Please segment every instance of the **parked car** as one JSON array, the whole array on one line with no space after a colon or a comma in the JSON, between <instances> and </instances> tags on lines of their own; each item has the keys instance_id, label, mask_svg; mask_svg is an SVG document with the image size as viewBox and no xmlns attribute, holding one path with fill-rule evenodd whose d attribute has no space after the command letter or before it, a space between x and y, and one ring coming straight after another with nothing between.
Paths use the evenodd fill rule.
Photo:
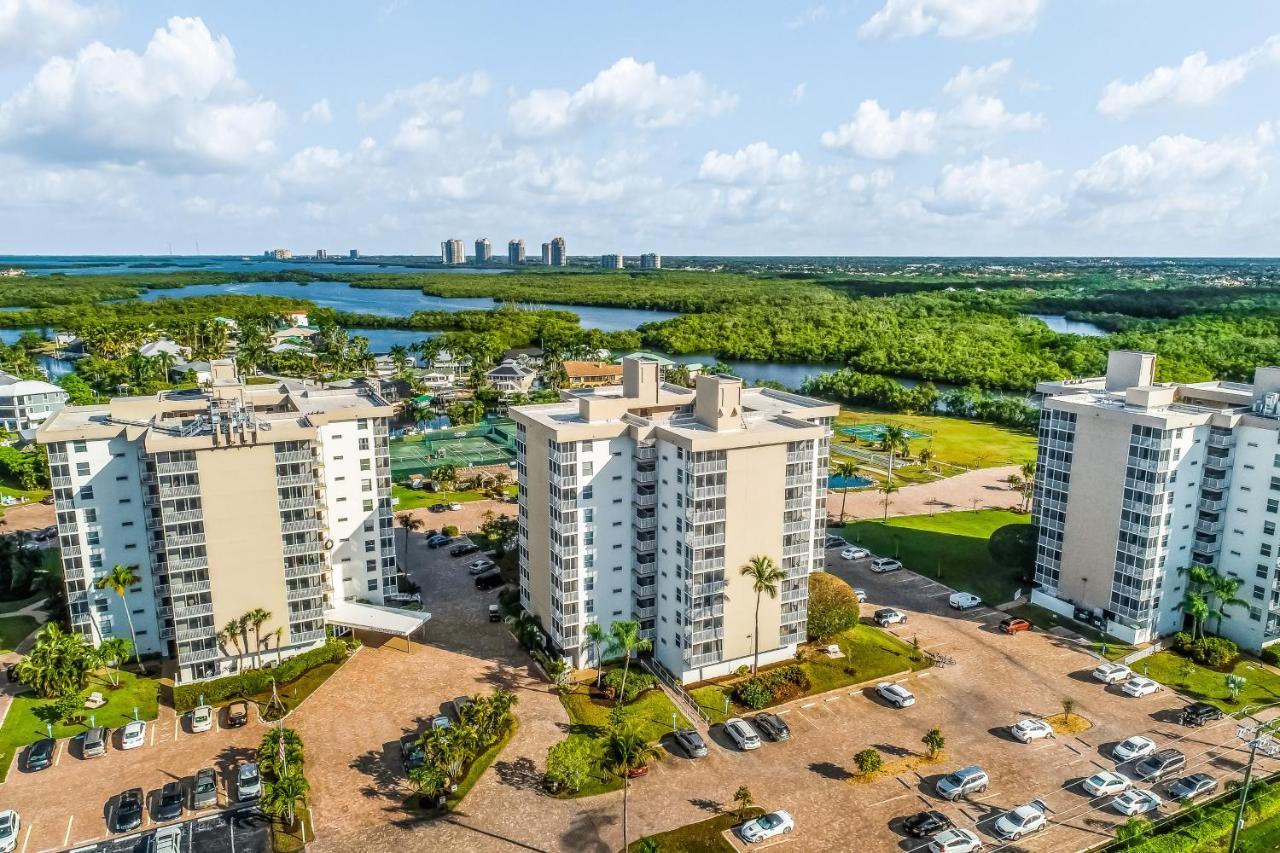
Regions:
<instances>
[{"instance_id":1,"label":"parked car","mask_svg":"<svg viewBox=\"0 0 1280 853\"><path fill-rule=\"evenodd\" d=\"M147 853L182 853L182 839L183 829L181 824L160 827L148 840Z\"/></svg>"},{"instance_id":2,"label":"parked car","mask_svg":"<svg viewBox=\"0 0 1280 853\"><path fill-rule=\"evenodd\" d=\"M145 722L135 720L126 724L122 731L121 742L121 749L127 750L141 747L145 745L146 730L146 726Z\"/></svg>"},{"instance_id":3,"label":"parked car","mask_svg":"<svg viewBox=\"0 0 1280 853\"><path fill-rule=\"evenodd\" d=\"M133 788L125 791L119 796L113 822L113 832L128 832L137 828L142 823L143 807L143 791L139 788Z\"/></svg>"},{"instance_id":4,"label":"parked car","mask_svg":"<svg viewBox=\"0 0 1280 853\"><path fill-rule=\"evenodd\" d=\"M952 801L972 793L983 793L989 785L988 775L979 766L969 766L957 770L940 778L935 786L936 793L943 799Z\"/></svg>"},{"instance_id":5,"label":"parked car","mask_svg":"<svg viewBox=\"0 0 1280 853\"><path fill-rule=\"evenodd\" d=\"M182 816L185 798L180 781L174 780L163 785L156 801L155 816L156 821L169 821L176 820Z\"/></svg>"},{"instance_id":6,"label":"parked car","mask_svg":"<svg viewBox=\"0 0 1280 853\"><path fill-rule=\"evenodd\" d=\"M202 768L196 772L193 780L191 798L191 807L194 811L217 806L217 784L215 771L211 768Z\"/></svg>"},{"instance_id":7,"label":"parked car","mask_svg":"<svg viewBox=\"0 0 1280 853\"><path fill-rule=\"evenodd\" d=\"M1029 631L1033 627L1030 621L1022 618L1014 617L1010 617L1003 620L999 623L999 629L1003 632L1011 635L1018 632Z\"/></svg>"},{"instance_id":8,"label":"parked car","mask_svg":"<svg viewBox=\"0 0 1280 853\"><path fill-rule=\"evenodd\" d=\"M452 719L446 714L438 714L431 719L429 726L430 729L434 730L448 728L452 725Z\"/></svg>"},{"instance_id":9,"label":"parked car","mask_svg":"<svg viewBox=\"0 0 1280 853\"><path fill-rule=\"evenodd\" d=\"M459 511L463 508L461 503L456 502L452 502L447 505L447 509L450 511Z\"/></svg>"},{"instance_id":10,"label":"parked car","mask_svg":"<svg viewBox=\"0 0 1280 853\"><path fill-rule=\"evenodd\" d=\"M781 810L767 813L745 823L739 827L739 835L746 841L750 843L762 842L768 839L791 832L794 828L794 820L788 812Z\"/></svg>"},{"instance_id":11,"label":"parked car","mask_svg":"<svg viewBox=\"0 0 1280 853\"><path fill-rule=\"evenodd\" d=\"M442 513L447 511L447 505L442 503L437 503L432 505L428 508L430 512L435 513Z\"/></svg>"},{"instance_id":12,"label":"parked car","mask_svg":"<svg viewBox=\"0 0 1280 853\"><path fill-rule=\"evenodd\" d=\"M916 838L921 838L932 835L953 827L952 820L940 811L931 810L918 813L903 820L904 831L909 835Z\"/></svg>"},{"instance_id":13,"label":"parked car","mask_svg":"<svg viewBox=\"0 0 1280 853\"><path fill-rule=\"evenodd\" d=\"M983 845L979 837L971 830L960 828L952 828L939 833L931 838L928 850L932 853L970 853L981 850Z\"/></svg>"},{"instance_id":14,"label":"parked car","mask_svg":"<svg viewBox=\"0 0 1280 853\"><path fill-rule=\"evenodd\" d=\"M1112 806L1121 814L1128 816L1133 816L1156 810L1163 804L1161 798L1152 791L1143 789L1131 789L1120 794L1112 802Z\"/></svg>"},{"instance_id":15,"label":"parked car","mask_svg":"<svg viewBox=\"0 0 1280 853\"><path fill-rule=\"evenodd\" d=\"M206 732L212 730L213 720L213 709L209 706L203 705L194 709L191 713L190 721L192 733L197 733Z\"/></svg>"},{"instance_id":16,"label":"parked car","mask_svg":"<svg viewBox=\"0 0 1280 853\"><path fill-rule=\"evenodd\" d=\"M399 742L402 761L406 774L422 766L426 761L425 748L421 743L419 735L415 733L409 733L401 737Z\"/></svg>"},{"instance_id":17,"label":"parked car","mask_svg":"<svg viewBox=\"0 0 1280 853\"><path fill-rule=\"evenodd\" d=\"M1006 812L995 821L993 828L996 835L1005 840L1016 841L1027 835L1046 829L1048 822L1046 813L1048 808L1044 802L1037 799Z\"/></svg>"},{"instance_id":18,"label":"parked car","mask_svg":"<svg viewBox=\"0 0 1280 853\"><path fill-rule=\"evenodd\" d=\"M773 741L784 741L790 739L790 731L785 721L775 714L767 712L762 712L753 717L751 721L755 728L762 732Z\"/></svg>"},{"instance_id":19,"label":"parked car","mask_svg":"<svg viewBox=\"0 0 1280 853\"><path fill-rule=\"evenodd\" d=\"M973 608L981 605L981 599L977 596L967 592L955 592L949 598L949 606L955 609L963 610Z\"/></svg>"},{"instance_id":20,"label":"parked car","mask_svg":"<svg viewBox=\"0 0 1280 853\"><path fill-rule=\"evenodd\" d=\"M867 549L855 546L843 547L840 555L843 560L857 560L864 559L872 555Z\"/></svg>"},{"instance_id":21,"label":"parked car","mask_svg":"<svg viewBox=\"0 0 1280 853\"><path fill-rule=\"evenodd\" d=\"M1123 682L1131 676L1132 672L1128 667L1121 664L1108 662L1097 666L1091 673L1093 678L1106 684L1115 684Z\"/></svg>"},{"instance_id":22,"label":"parked car","mask_svg":"<svg viewBox=\"0 0 1280 853\"><path fill-rule=\"evenodd\" d=\"M452 700L450 704L453 715L458 721L462 720L465 709L475 703L469 696L461 696Z\"/></svg>"},{"instance_id":23,"label":"parked car","mask_svg":"<svg viewBox=\"0 0 1280 853\"><path fill-rule=\"evenodd\" d=\"M753 728L743 719L735 717L727 720L724 725L725 731L739 749L745 751L757 749L761 744L759 736Z\"/></svg>"},{"instance_id":24,"label":"parked car","mask_svg":"<svg viewBox=\"0 0 1280 853\"><path fill-rule=\"evenodd\" d=\"M1197 727L1224 718L1224 713L1218 707L1202 702L1194 702L1184 708L1181 717L1182 725Z\"/></svg>"},{"instance_id":25,"label":"parked car","mask_svg":"<svg viewBox=\"0 0 1280 853\"><path fill-rule=\"evenodd\" d=\"M692 729L681 729L674 733L673 738L688 757L693 758L705 757L708 753L705 741L697 731Z\"/></svg>"},{"instance_id":26,"label":"parked car","mask_svg":"<svg viewBox=\"0 0 1280 853\"><path fill-rule=\"evenodd\" d=\"M1083 789L1092 796L1106 796L1121 793L1132 786L1132 780L1123 774L1113 771L1102 771L1087 778L1082 784Z\"/></svg>"},{"instance_id":27,"label":"parked car","mask_svg":"<svg viewBox=\"0 0 1280 853\"><path fill-rule=\"evenodd\" d=\"M1042 720L1036 719L1024 719L1009 728L1014 738L1024 743L1029 743L1037 739L1053 736L1053 730L1051 726Z\"/></svg>"},{"instance_id":28,"label":"parked car","mask_svg":"<svg viewBox=\"0 0 1280 853\"><path fill-rule=\"evenodd\" d=\"M493 561L486 558L482 558L474 561L468 565L468 572L472 575L480 575L495 567L496 564Z\"/></svg>"},{"instance_id":29,"label":"parked car","mask_svg":"<svg viewBox=\"0 0 1280 853\"><path fill-rule=\"evenodd\" d=\"M899 684L884 682L876 685L875 691L882 699L898 708L904 708L915 704L915 697L908 689Z\"/></svg>"},{"instance_id":30,"label":"parked car","mask_svg":"<svg viewBox=\"0 0 1280 853\"><path fill-rule=\"evenodd\" d=\"M19 814L14 810L10 809L0 813L0 851L8 852L15 850L19 834L21 830L21 822Z\"/></svg>"},{"instance_id":31,"label":"parked car","mask_svg":"<svg viewBox=\"0 0 1280 853\"><path fill-rule=\"evenodd\" d=\"M427 539L427 545L429 549L437 549L449 545L455 541L453 537L442 534L438 534Z\"/></svg>"},{"instance_id":32,"label":"parked car","mask_svg":"<svg viewBox=\"0 0 1280 853\"><path fill-rule=\"evenodd\" d=\"M1171 799L1184 802L1216 791L1218 787L1218 781L1206 773L1198 772L1171 782L1167 788L1167 792Z\"/></svg>"},{"instance_id":33,"label":"parked car","mask_svg":"<svg viewBox=\"0 0 1280 853\"><path fill-rule=\"evenodd\" d=\"M239 765L236 772L236 800L242 802L247 800L256 799L261 796L262 788L261 779L258 764L254 762L246 762Z\"/></svg>"},{"instance_id":34,"label":"parked car","mask_svg":"<svg viewBox=\"0 0 1280 853\"><path fill-rule=\"evenodd\" d=\"M449 552L451 557L462 557L477 553L481 550L480 547L472 542L467 542L452 547Z\"/></svg>"},{"instance_id":35,"label":"parked car","mask_svg":"<svg viewBox=\"0 0 1280 853\"><path fill-rule=\"evenodd\" d=\"M901 624L907 622L906 615L901 612L892 608L882 608L875 611L872 620L882 628L892 624Z\"/></svg>"},{"instance_id":36,"label":"parked car","mask_svg":"<svg viewBox=\"0 0 1280 853\"><path fill-rule=\"evenodd\" d=\"M844 548L850 544L843 537L827 534L824 543L826 549Z\"/></svg>"},{"instance_id":37,"label":"parked car","mask_svg":"<svg viewBox=\"0 0 1280 853\"><path fill-rule=\"evenodd\" d=\"M107 747L107 730L101 726L87 729L83 736L82 745L82 757L87 759L104 755Z\"/></svg>"},{"instance_id":38,"label":"parked car","mask_svg":"<svg viewBox=\"0 0 1280 853\"><path fill-rule=\"evenodd\" d=\"M236 728L244 726L248 722L249 714L248 703L244 701L236 701L227 706L227 713L226 726L230 728Z\"/></svg>"},{"instance_id":39,"label":"parked car","mask_svg":"<svg viewBox=\"0 0 1280 853\"><path fill-rule=\"evenodd\" d=\"M504 581L502 580L501 573L497 571L492 571L475 577L475 586L477 590L486 591L491 590L503 585Z\"/></svg>"},{"instance_id":40,"label":"parked car","mask_svg":"<svg viewBox=\"0 0 1280 853\"><path fill-rule=\"evenodd\" d=\"M903 568L902 563L897 560L889 558L878 558L872 562L870 567L872 572L879 573L887 573L897 571Z\"/></svg>"},{"instance_id":41,"label":"parked car","mask_svg":"<svg viewBox=\"0 0 1280 853\"><path fill-rule=\"evenodd\" d=\"M47 768L51 765L53 757L56 751L56 740L49 738L44 738L31 745L28 749L26 759L26 768L28 772L36 772Z\"/></svg>"},{"instance_id":42,"label":"parked car","mask_svg":"<svg viewBox=\"0 0 1280 853\"><path fill-rule=\"evenodd\" d=\"M859 604L865 603L867 600L867 594L865 590L861 588L854 588L853 591L856 599Z\"/></svg>"},{"instance_id":43,"label":"parked car","mask_svg":"<svg viewBox=\"0 0 1280 853\"><path fill-rule=\"evenodd\" d=\"M492 623L501 622L502 618L500 608L498 604L488 604L488 621Z\"/></svg>"},{"instance_id":44,"label":"parked car","mask_svg":"<svg viewBox=\"0 0 1280 853\"><path fill-rule=\"evenodd\" d=\"M1135 765L1134 770L1135 774L1146 781L1153 782L1167 778L1183 770L1186 765L1186 757L1182 752L1176 749L1169 748L1157 752L1147 757Z\"/></svg>"},{"instance_id":45,"label":"parked car","mask_svg":"<svg viewBox=\"0 0 1280 853\"><path fill-rule=\"evenodd\" d=\"M1150 739L1143 736L1132 736L1117 744L1112 750L1113 757L1119 762L1123 762L1142 758L1155 752L1155 743Z\"/></svg>"}]
</instances>

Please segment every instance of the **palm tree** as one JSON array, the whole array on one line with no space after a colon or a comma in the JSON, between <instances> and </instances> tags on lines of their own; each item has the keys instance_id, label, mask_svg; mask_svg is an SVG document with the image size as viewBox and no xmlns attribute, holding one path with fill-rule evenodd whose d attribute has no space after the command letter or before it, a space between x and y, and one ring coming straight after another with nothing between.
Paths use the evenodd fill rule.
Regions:
<instances>
[{"instance_id":1,"label":"palm tree","mask_svg":"<svg viewBox=\"0 0 1280 853\"><path fill-rule=\"evenodd\" d=\"M264 624L272 618L272 613L262 608L255 608L245 615L246 621L252 626L255 638L254 658L255 662L255 668L260 667L261 633L261 629Z\"/></svg>"},{"instance_id":2,"label":"palm tree","mask_svg":"<svg viewBox=\"0 0 1280 853\"><path fill-rule=\"evenodd\" d=\"M631 772L644 766L651 760L658 758L660 752L628 725L611 730L605 745L603 762L608 769L624 781L623 813L623 841L622 850L626 851L628 844L629 792L629 780Z\"/></svg>"},{"instance_id":3,"label":"palm tree","mask_svg":"<svg viewBox=\"0 0 1280 853\"><path fill-rule=\"evenodd\" d=\"M56 622L49 622L42 628L31 651L18 662L16 673L20 682L30 687L41 697L57 697L83 689L89 673L95 664L96 656L93 649L80 634L64 632Z\"/></svg>"},{"instance_id":4,"label":"palm tree","mask_svg":"<svg viewBox=\"0 0 1280 853\"><path fill-rule=\"evenodd\" d=\"M920 464L927 469L929 463L932 459L934 454L930 447L927 446L919 451L918 457Z\"/></svg>"},{"instance_id":5,"label":"palm tree","mask_svg":"<svg viewBox=\"0 0 1280 853\"><path fill-rule=\"evenodd\" d=\"M1196 591L1189 591L1184 595L1183 607L1184 612L1193 620L1193 628L1192 635L1194 639L1198 633L1200 638L1204 638L1204 622L1212 612L1205 597Z\"/></svg>"},{"instance_id":6,"label":"palm tree","mask_svg":"<svg viewBox=\"0 0 1280 853\"><path fill-rule=\"evenodd\" d=\"M632 620L620 620L614 622L610 625L611 643L614 649L622 654L624 659L624 673L619 691L615 703L615 708L621 705L629 672L629 664L633 654L647 652L652 650L652 641L639 637L640 623Z\"/></svg>"},{"instance_id":7,"label":"palm tree","mask_svg":"<svg viewBox=\"0 0 1280 853\"><path fill-rule=\"evenodd\" d=\"M584 629L584 636L593 653L593 657L597 671L596 688L599 689L603 672L603 662L601 658L601 651L605 638L604 631L597 622L589 622Z\"/></svg>"},{"instance_id":8,"label":"palm tree","mask_svg":"<svg viewBox=\"0 0 1280 853\"><path fill-rule=\"evenodd\" d=\"M750 559L748 563L740 567L740 574L751 579L753 591L756 595L755 624L753 636L754 652L752 670L753 675L758 669L759 641L759 612L762 595L766 594L772 599L777 598L779 583L786 578L785 573L779 570L768 556L755 556Z\"/></svg>"},{"instance_id":9,"label":"palm tree","mask_svg":"<svg viewBox=\"0 0 1280 853\"><path fill-rule=\"evenodd\" d=\"M132 618L132 612L125 598L129 588L140 583L141 579L135 572L133 568L120 564L116 564L108 575L98 578L95 582L95 587L99 590L110 589L120 597L124 607L126 618L134 648L135 660L141 672L145 675L146 669L141 663L136 641L136 635Z\"/></svg>"},{"instance_id":10,"label":"palm tree","mask_svg":"<svg viewBox=\"0 0 1280 853\"><path fill-rule=\"evenodd\" d=\"M405 542L404 546L405 566L407 569L409 562L409 533L421 531L425 525L422 520L410 512L402 512L396 515L396 519L405 534L404 538Z\"/></svg>"},{"instance_id":11,"label":"palm tree","mask_svg":"<svg viewBox=\"0 0 1280 853\"><path fill-rule=\"evenodd\" d=\"M281 647L284 630L283 625L275 629L274 633L277 658L277 666L281 666L282 662Z\"/></svg>"},{"instance_id":12,"label":"palm tree","mask_svg":"<svg viewBox=\"0 0 1280 853\"><path fill-rule=\"evenodd\" d=\"M302 767L304 756L304 746L300 736L295 729L284 727L273 727L263 735L258 752L258 758L263 770L270 775L279 775L283 769L279 761L282 742L284 749L284 765L290 767Z\"/></svg>"},{"instance_id":13,"label":"palm tree","mask_svg":"<svg viewBox=\"0 0 1280 853\"><path fill-rule=\"evenodd\" d=\"M129 639L121 637L111 637L100 642L96 650L97 662L111 670L112 685L118 687L120 683L120 664L127 660L133 647Z\"/></svg>"},{"instance_id":14,"label":"palm tree","mask_svg":"<svg viewBox=\"0 0 1280 853\"><path fill-rule=\"evenodd\" d=\"M264 781L264 789L261 803L264 811L277 818L283 818L288 827L293 827L296 821L296 810L306 804L306 796L309 790L309 784L300 770L292 767L283 776L277 775Z\"/></svg>"},{"instance_id":15,"label":"palm tree","mask_svg":"<svg viewBox=\"0 0 1280 853\"><path fill-rule=\"evenodd\" d=\"M220 636L225 635L228 640L232 643L236 651L237 659L242 655L240 640L240 634L242 627L242 621L233 619L227 622L220 631Z\"/></svg>"},{"instance_id":16,"label":"palm tree","mask_svg":"<svg viewBox=\"0 0 1280 853\"><path fill-rule=\"evenodd\" d=\"M432 475L439 485L440 489L444 491L451 491L453 486L457 484L457 470L455 466L451 464L439 465L432 471Z\"/></svg>"},{"instance_id":17,"label":"palm tree","mask_svg":"<svg viewBox=\"0 0 1280 853\"><path fill-rule=\"evenodd\" d=\"M880 486L878 490L883 496L882 501L884 513L883 516L883 521L887 523L888 512L891 501L891 496L899 490L899 487L890 479Z\"/></svg>"},{"instance_id":18,"label":"palm tree","mask_svg":"<svg viewBox=\"0 0 1280 853\"><path fill-rule=\"evenodd\" d=\"M1215 633L1220 632L1221 621L1226 615L1226 608L1234 606L1243 607L1249 607L1248 602L1235 595L1242 583L1241 579L1215 573L1212 577L1210 584L1211 593L1216 602L1213 612L1215 619Z\"/></svg>"},{"instance_id":19,"label":"palm tree","mask_svg":"<svg viewBox=\"0 0 1280 853\"><path fill-rule=\"evenodd\" d=\"M907 443L905 431L900 425L890 424L883 428L881 439L882 448L888 452L889 456L888 477L892 481L895 456L898 449Z\"/></svg>"},{"instance_id":20,"label":"palm tree","mask_svg":"<svg viewBox=\"0 0 1280 853\"><path fill-rule=\"evenodd\" d=\"M408 348L401 344L397 344L390 347L388 353L396 376L401 376L406 372L409 363L408 352Z\"/></svg>"},{"instance_id":21,"label":"palm tree","mask_svg":"<svg viewBox=\"0 0 1280 853\"><path fill-rule=\"evenodd\" d=\"M856 476L859 468L854 464L850 462L840 462L835 467L835 472L837 476L842 478L846 481L846 485L842 490L842 497L840 519L842 524L845 519L845 508L848 492L847 481Z\"/></svg>"}]
</instances>

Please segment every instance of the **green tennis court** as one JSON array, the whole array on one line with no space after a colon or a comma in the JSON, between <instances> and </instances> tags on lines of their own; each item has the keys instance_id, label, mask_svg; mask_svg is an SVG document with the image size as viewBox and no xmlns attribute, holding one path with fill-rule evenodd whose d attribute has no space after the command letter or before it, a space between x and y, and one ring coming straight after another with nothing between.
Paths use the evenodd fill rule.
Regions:
<instances>
[{"instance_id":1,"label":"green tennis court","mask_svg":"<svg viewBox=\"0 0 1280 853\"><path fill-rule=\"evenodd\" d=\"M863 441L872 442L882 442L887 425L875 423L868 423L851 426L841 427L838 432L842 435L849 436ZM927 433L920 432L903 427L905 437L912 440L927 437Z\"/></svg>"},{"instance_id":2,"label":"green tennis court","mask_svg":"<svg viewBox=\"0 0 1280 853\"><path fill-rule=\"evenodd\" d=\"M496 423L466 428L438 430L391 441L389 447L392 477L396 480L402 480L413 474L430 475L434 468L444 465L450 465L459 468L507 464L514 460L514 429L510 424Z\"/></svg>"}]
</instances>

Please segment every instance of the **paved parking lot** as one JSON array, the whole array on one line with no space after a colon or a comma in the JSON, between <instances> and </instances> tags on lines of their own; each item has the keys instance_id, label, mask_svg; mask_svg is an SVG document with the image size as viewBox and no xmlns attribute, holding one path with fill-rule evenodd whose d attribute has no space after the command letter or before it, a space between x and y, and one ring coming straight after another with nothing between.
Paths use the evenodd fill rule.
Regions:
<instances>
[{"instance_id":1,"label":"paved parking lot","mask_svg":"<svg viewBox=\"0 0 1280 853\"><path fill-rule=\"evenodd\" d=\"M271 853L270 821L255 807L217 813L183 823L183 835L180 849L189 853ZM73 853L140 853L147 850L148 841L154 835L154 831L134 833L107 841L75 848Z\"/></svg>"}]
</instances>

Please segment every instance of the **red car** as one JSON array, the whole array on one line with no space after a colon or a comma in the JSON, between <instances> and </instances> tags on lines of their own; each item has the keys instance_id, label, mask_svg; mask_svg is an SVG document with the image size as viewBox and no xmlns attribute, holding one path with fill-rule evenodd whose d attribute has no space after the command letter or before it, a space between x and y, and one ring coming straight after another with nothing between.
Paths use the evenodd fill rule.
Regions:
<instances>
[{"instance_id":1,"label":"red car","mask_svg":"<svg viewBox=\"0 0 1280 853\"><path fill-rule=\"evenodd\" d=\"M636 778L645 776L649 773L649 768L647 764L634 768L628 772L628 778Z\"/></svg>"},{"instance_id":2,"label":"red car","mask_svg":"<svg viewBox=\"0 0 1280 853\"><path fill-rule=\"evenodd\" d=\"M1003 619L999 624L1000 630L1007 634L1013 634L1017 632L1030 630L1033 626L1028 620L1014 617Z\"/></svg>"}]
</instances>

